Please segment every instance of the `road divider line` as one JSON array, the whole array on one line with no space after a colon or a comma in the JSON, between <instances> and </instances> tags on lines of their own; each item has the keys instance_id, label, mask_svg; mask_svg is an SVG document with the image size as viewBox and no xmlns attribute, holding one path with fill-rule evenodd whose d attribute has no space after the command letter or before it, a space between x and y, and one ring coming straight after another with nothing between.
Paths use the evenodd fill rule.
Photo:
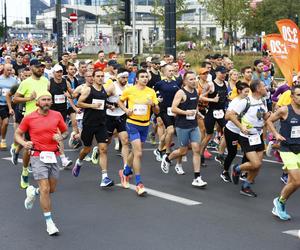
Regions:
<instances>
[{"instance_id":1,"label":"road divider line","mask_svg":"<svg viewBox=\"0 0 300 250\"><path fill-rule=\"evenodd\" d=\"M200 205L204 203L200 202L188 199L170 194L159 191L153 189L147 188L145 188L148 194L164 199L178 203L188 206ZM131 190L135 190L136 186L131 184L130 183L130 188ZM122 188L122 185L120 183L116 185Z\"/></svg>"},{"instance_id":2,"label":"road divider line","mask_svg":"<svg viewBox=\"0 0 300 250\"><path fill-rule=\"evenodd\" d=\"M1 158L5 160L11 161L11 157L4 157L6 158ZM18 161L19 163L23 163L23 160L19 158Z\"/></svg>"},{"instance_id":3,"label":"road divider line","mask_svg":"<svg viewBox=\"0 0 300 250\"><path fill-rule=\"evenodd\" d=\"M282 233L294 236L298 238L300 238L300 230L289 230L287 231L283 231Z\"/></svg>"}]
</instances>

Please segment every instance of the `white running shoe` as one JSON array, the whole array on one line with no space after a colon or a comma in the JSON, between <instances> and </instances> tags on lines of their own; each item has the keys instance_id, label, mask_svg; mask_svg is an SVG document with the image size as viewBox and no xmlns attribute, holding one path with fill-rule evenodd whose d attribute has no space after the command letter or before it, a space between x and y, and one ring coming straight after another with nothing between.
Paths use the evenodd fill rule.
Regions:
<instances>
[{"instance_id":1,"label":"white running shoe","mask_svg":"<svg viewBox=\"0 0 300 250\"><path fill-rule=\"evenodd\" d=\"M196 187L201 187L201 188L206 186L207 184L207 182L203 181L200 175L198 178L197 176L197 178L193 180L192 185Z\"/></svg>"},{"instance_id":2,"label":"white running shoe","mask_svg":"<svg viewBox=\"0 0 300 250\"><path fill-rule=\"evenodd\" d=\"M184 175L185 173L182 167L182 165L176 164L175 169L176 173L179 175Z\"/></svg>"},{"instance_id":3,"label":"white running shoe","mask_svg":"<svg viewBox=\"0 0 300 250\"><path fill-rule=\"evenodd\" d=\"M47 231L50 236L58 234L59 232L58 228L56 226L53 221L49 222L46 223L47 227Z\"/></svg>"},{"instance_id":4,"label":"white running shoe","mask_svg":"<svg viewBox=\"0 0 300 250\"><path fill-rule=\"evenodd\" d=\"M155 149L153 152L154 155L156 156L156 160L160 162L162 161L162 158L161 154L158 149Z\"/></svg>"},{"instance_id":5,"label":"white running shoe","mask_svg":"<svg viewBox=\"0 0 300 250\"><path fill-rule=\"evenodd\" d=\"M30 185L26 190L26 198L24 202L25 209L29 210L32 209L36 196L35 192L36 188L34 186Z\"/></svg>"},{"instance_id":6,"label":"white running shoe","mask_svg":"<svg viewBox=\"0 0 300 250\"><path fill-rule=\"evenodd\" d=\"M163 173L168 174L169 172L170 162L169 162L166 160L167 156L167 154L166 154L164 155L163 155L161 164L161 168L163 172Z\"/></svg>"},{"instance_id":7,"label":"white running shoe","mask_svg":"<svg viewBox=\"0 0 300 250\"><path fill-rule=\"evenodd\" d=\"M266 149L266 156L271 157L272 157L272 150L273 148L272 147L274 143L273 141L269 141L269 142Z\"/></svg>"},{"instance_id":8,"label":"white running shoe","mask_svg":"<svg viewBox=\"0 0 300 250\"><path fill-rule=\"evenodd\" d=\"M67 169L69 167L73 164L72 160L70 160L67 156L66 159L65 157L63 161L62 159L62 165L63 169Z\"/></svg>"},{"instance_id":9,"label":"white running shoe","mask_svg":"<svg viewBox=\"0 0 300 250\"><path fill-rule=\"evenodd\" d=\"M114 148L117 152L120 148L120 146L119 139L117 138L115 138L115 146Z\"/></svg>"},{"instance_id":10,"label":"white running shoe","mask_svg":"<svg viewBox=\"0 0 300 250\"><path fill-rule=\"evenodd\" d=\"M74 135L77 134L73 131L72 133L71 131L70 137L68 142L68 146L71 148L73 148L74 142Z\"/></svg>"}]
</instances>

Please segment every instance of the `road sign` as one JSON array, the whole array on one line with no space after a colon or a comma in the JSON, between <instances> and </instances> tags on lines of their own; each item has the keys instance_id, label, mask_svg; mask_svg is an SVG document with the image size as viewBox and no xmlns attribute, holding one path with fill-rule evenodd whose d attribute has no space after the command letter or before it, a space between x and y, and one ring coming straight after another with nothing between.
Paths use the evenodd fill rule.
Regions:
<instances>
[{"instance_id":1,"label":"road sign","mask_svg":"<svg viewBox=\"0 0 300 250\"><path fill-rule=\"evenodd\" d=\"M78 19L78 17L76 13L71 13L70 15L70 19L72 22L76 22Z\"/></svg>"}]
</instances>

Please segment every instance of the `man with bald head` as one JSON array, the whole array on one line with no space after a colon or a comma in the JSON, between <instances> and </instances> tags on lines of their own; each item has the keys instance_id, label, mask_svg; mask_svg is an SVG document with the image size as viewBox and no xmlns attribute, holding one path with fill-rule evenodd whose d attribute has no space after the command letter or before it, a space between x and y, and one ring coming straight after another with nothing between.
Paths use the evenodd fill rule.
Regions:
<instances>
[{"instance_id":1,"label":"man with bald head","mask_svg":"<svg viewBox=\"0 0 300 250\"><path fill-rule=\"evenodd\" d=\"M3 73L0 77L0 117L2 122L1 127L1 137L0 148L1 150L5 150L7 149L6 140L6 136L8 124L8 120L9 116L14 114L14 112L11 105L11 101L9 99L7 102L6 98L7 92L8 94L11 88L11 87L17 84L17 79L11 76L12 71L12 67L13 68L11 64L5 64L4 66Z\"/></svg>"}]
</instances>

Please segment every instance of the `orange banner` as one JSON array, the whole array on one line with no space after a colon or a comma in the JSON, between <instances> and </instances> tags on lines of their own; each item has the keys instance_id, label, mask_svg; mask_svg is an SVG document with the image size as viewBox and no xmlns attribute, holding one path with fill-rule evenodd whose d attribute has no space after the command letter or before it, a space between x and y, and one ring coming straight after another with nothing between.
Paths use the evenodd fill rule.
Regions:
<instances>
[{"instance_id":1,"label":"orange banner","mask_svg":"<svg viewBox=\"0 0 300 250\"><path fill-rule=\"evenodd\" d=\"M288 51L289 57L289 59L291 62L295 71L298 72L300 71L300 53L299 55L300 50L299 45L300 31L298 27L292 20L288 19L283 19L278 21L277 20L276 24L282 36L283 40L284 40Z\"/></svg>"},{"instance_id":2,"label":"orange banner","mask_svg":"<svg viewBox=\"0 0 300 250\"><path fill-rule=\"evenodd\" d=\"M280 69L286 80L289 84L292 84L293 70L293 65L289 57L288 51L284 41L281 35L279 34L271 34L264 37L267 44L268 49L270 50L274 59L276 63Z\"/></svg>"}]
</instances>

